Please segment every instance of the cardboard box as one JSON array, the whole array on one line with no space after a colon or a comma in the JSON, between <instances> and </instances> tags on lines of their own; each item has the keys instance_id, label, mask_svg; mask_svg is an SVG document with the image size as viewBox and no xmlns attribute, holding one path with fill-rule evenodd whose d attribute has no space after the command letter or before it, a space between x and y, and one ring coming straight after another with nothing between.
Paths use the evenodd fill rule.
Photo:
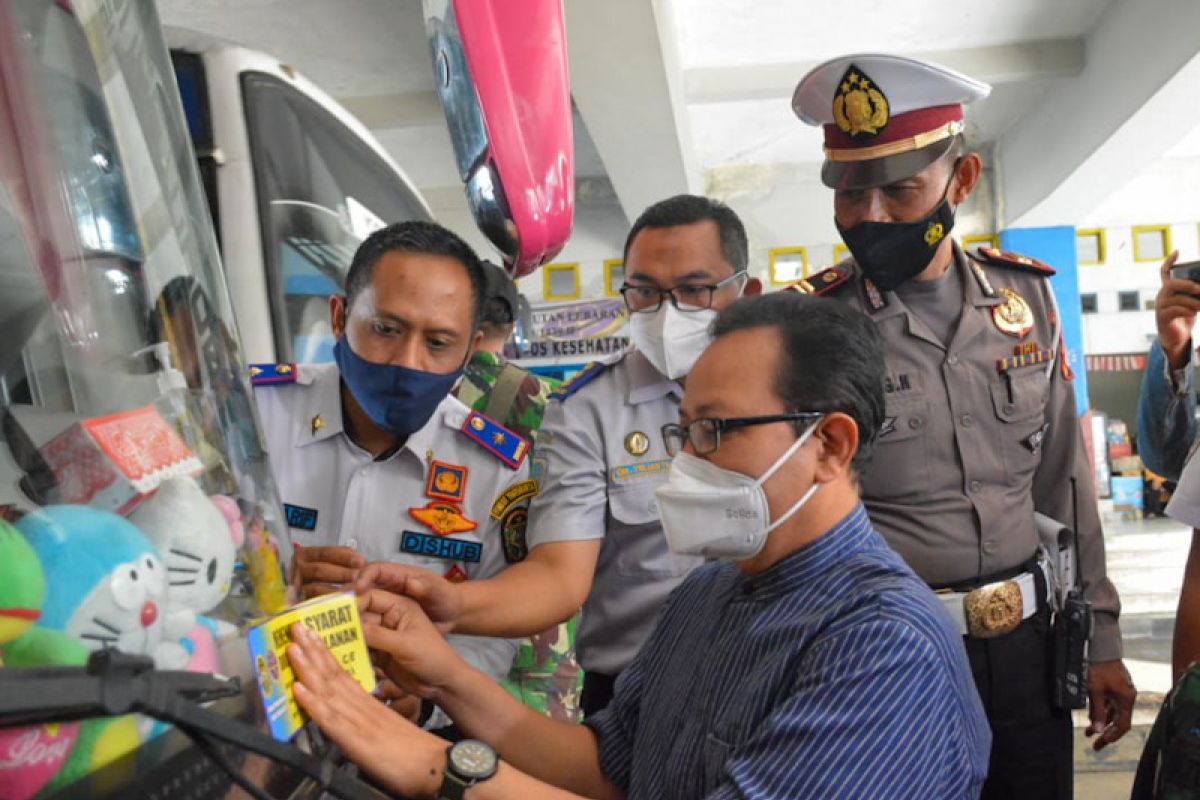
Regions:
<instances>
[{"instance_id":1,"label":"cardboard box","mask_svg":"<svg viewBox=\"0 0 1200 800\"><path fill-rule=\"evenodd\" d=\"M1126 476L1141 476L1143 466L1140 457L1133 455L1123 456L1112 461L1112 472Z\"/></svg>"},{"instance_id":2,"label":"cardboard box","mask_svg":"<svg viewBox=\"0 0 1200 800\"><path fill-rule=\"evenodd\" d=\"M1139 475L1136 477L1116 476L1111 479L1113 509L1122 517L1128 519L1141 519L1143 508L1143 478Z\"/></svg>"},{"instance_id":3,"label":"cardboard box","mask_svg":"<svg viewBox=\"0 0 1200 800\"><path fill-rule=\"evenodd\" d=\"M272 736L281 741L289 741L309 719L295 700L292 688L295 678L286 652L291 640L291 627L299 621L319 633L343 668L368 692L374 692L376 687L375 677L364 638L355 595L348 592L315 598L297 605L254 626L249 632L247 638L263 704Z\"/></svg>"},{"instance_id":4,"label":"cardboard box","mask_svg":"<svg viewBox=\"0 0 1200 800\"><path fill-rule=\"evenodd\" d=\"M126 412L84 420L67 428L44 445L39 451L55 474L58 484L52 496L55 503L83 504L124 515L156 489L163 480L180 475L194 476L203 472L203 466L172 426L151 405Z\"/></svg>"}]
</instances>

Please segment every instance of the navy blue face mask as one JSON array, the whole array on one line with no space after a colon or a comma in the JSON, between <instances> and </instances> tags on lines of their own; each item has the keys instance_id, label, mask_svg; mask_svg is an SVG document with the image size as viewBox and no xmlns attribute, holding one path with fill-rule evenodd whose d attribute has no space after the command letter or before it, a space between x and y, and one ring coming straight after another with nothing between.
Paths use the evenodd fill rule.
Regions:
<instances>
[{"instance_id":1,"label":"navy blue face mask","mask_svg":"<svg viewBox=\"0 0 1200 800\"><path fill-rule=\"evenodd\" d=\"M423 427L463 373L463 366L448 374L432 373L396 365L369 362L354 354L344 335L334 346L334 356L342 377L355 400L371 420L381 428L397 435L407 437Z\"/></svg>"}]
</instances>

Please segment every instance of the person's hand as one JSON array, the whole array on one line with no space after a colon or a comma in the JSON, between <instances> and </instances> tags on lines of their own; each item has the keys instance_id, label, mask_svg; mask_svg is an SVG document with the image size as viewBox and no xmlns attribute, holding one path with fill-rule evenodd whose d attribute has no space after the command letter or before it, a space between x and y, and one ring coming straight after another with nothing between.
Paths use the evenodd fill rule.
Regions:
<instances>
[{"instance_id":1,"label":"person's hand","mask_svg":"<svg viewBox=\"0 0 1200 800\"><path fill-rule=\"evenodd\" d=\"M304 599L351 589L359 572L365 564L365 559L352 548L341 546L311 547L294 544L294 555L292 565L292 580Z\"/></svg>"},{"instance_id":2,"label":"person's hand","mask_svg":"<svg viewBox=\"0 0 1200 800\"><path fill-rule=\"evenodd\" d=\"M1099 734L1092 746L1097 751L1118 740L1130 729L1133 708L1136 697L1136 691L1131 678L1122 661L1116 660L1091 664L1089 670L1089 714L1091 722L1085 732L1088 737Z\"/></svg>"},{"instance_id":3,"label":"person's hand","mask_svg":"<svg viewBox=\"0 0 1200 800\"><path fill-rule=\"evenodd\" d=\"M416 601L442 633L451 633L462 609L462 599L457 585L430 571L397 563L383 562L373 562L361 570L356 583L356 590L361 595L377 589L408 597Z\"/></svg>"},{"instance_id":4,"label":"person's hand","mask_svg":"<svg viewBox=\"0 0 1200 800\"><path fill-rule=\"evenodd\" d=\"M1173 279L1169 272L1178 260L1178 251L1173 251L1163 263L1160 269L1161 287L1155 300L1155 317L1159 340L1171 369L1180 369L1186 365L1188 356L1188 346L1200 307L1200 283L1182 279Z\"/></svg>"},{"instance_id":5,"label":"person's hand","mask_svg":"<svg viewBox=\"0 0 1200 800\"><path fill-rule=\"evenodd\" d=\"M458 670L466 665L445 639L443 635L414 600L375 588L359 596L359 605L363 620L366 644L374 652L376 665L404 692L421 698L434 699L440 690L449 684Z\"/></svg>"},{"instance_id":6,"label":"person's hand","mask_svg":"<svg viewBox=\"0 0 1200 800\"><path fill-rule=\"evenodd\" d=\"M339 664L318 635L301 622L292 627L292 642L288 648L288 655L296 676L293 686L296 700L317 724L325 735L339 746L349 759L395 794L414 797L433 797L440 787L445 756L445 741L423 731L390 710L363 689Z\"/></svg>"},{"instance_id":7,"label":"person's hand","mask_svg":"<svg viewBox=\"0 0 1200 800\"><path fill-rule=\"evenodd\" d=\"M403 690L387 677L383 670L377 667L375 671L378 688L375 693L376 698L395 713L415 724L419 724L421 714L422 702L421 698L408 693Z\"/></svg>"}]
</instances>

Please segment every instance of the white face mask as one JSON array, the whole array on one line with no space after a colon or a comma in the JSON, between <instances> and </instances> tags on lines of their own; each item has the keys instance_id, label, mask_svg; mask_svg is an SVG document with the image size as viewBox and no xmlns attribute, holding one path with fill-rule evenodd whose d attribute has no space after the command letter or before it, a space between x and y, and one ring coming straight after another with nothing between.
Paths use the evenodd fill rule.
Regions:
<instances>
[{"instance_id":1,"label":"white face mask","mask_svg":"<svg viewBox=\"0 0 1200 800\"><path fill-rule=\"evenodd\" d=\"M762 485L785 464L812 434L816 426L814 422L759 479L721 468L703 459L681 452L673 460L668 481L655 491L659 512L670 549L679 555L699 555L711 558L746 559L758 554L765 544L769 533L797 513L821 485L816 483L786 512L772 523L769 519L769 505Z\"/></svg>"},{"instance_id":2,"label":"white face mask","mask_svg":"<svg viewBox=\"0 0 1200 800\"><path fill-rule=\"evenodd\" d=\"M671 379L677 379L688 374L702 352L711 342L710 328L717 315L716 311L709 309L690 312L679 312L669 300L665 300L656 313L632 313L630 323L632 342L659 372Z\"/></svg>"}]
</instances>

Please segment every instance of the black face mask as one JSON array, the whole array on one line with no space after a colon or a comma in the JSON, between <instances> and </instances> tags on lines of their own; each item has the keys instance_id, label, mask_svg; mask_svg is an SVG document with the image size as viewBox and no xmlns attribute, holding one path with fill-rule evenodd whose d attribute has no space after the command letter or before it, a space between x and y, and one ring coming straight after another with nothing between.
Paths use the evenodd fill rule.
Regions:
<instances>
[{"instance_id":1,"label":"black face mask","mask_svg":"<svg viewBox=\"0 0 1200 800\"><path fill-rule=\"evenodd\" d=\"M848 230L835 222L838 231L864 275L881 290L892 291L924 270L932 260L937 248L954 227L954 211L945 195L951 182L948 181L941 203L925 218L912 222L885 222L863 221ZM957 168L957 161L950 175L952 180Z\"/></svg>"}]
</instances>

